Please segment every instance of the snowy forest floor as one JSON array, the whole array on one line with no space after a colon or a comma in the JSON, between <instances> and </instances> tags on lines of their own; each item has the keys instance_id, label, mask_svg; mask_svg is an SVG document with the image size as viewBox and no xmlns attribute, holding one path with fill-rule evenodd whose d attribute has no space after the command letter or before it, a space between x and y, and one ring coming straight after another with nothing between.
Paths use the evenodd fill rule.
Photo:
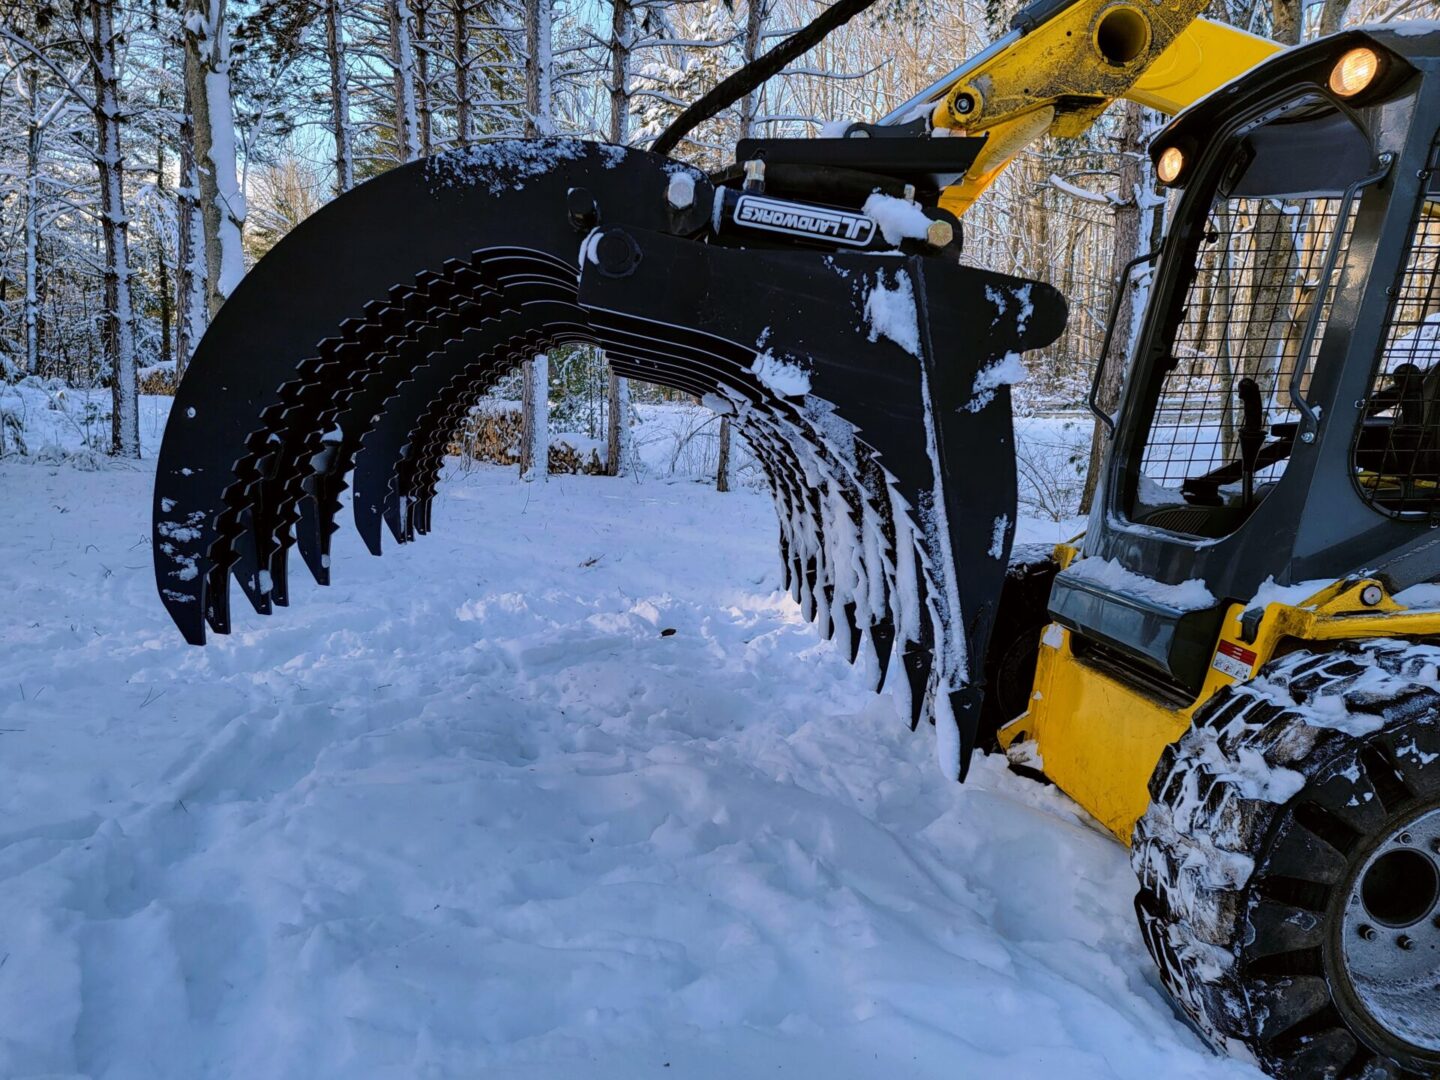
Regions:
<instances>
[{"instance_id":1,"label":"snowy forest floor","mask_svg":"<svg viewBox=\"0 0 1440 1080\"><path fill-rule=\"evenodd\" d=\"M0 1076L178 1077L935 1077L1258 1077L1209 1053L1167 1008L1134 925L1127 855L1060 795L980 759L963 787L938 775L929 732L911 734L893 701L868 689L874 672L849 667L778 589L774 516L764 495L685 482L569 477L531 486L492 466L456 472L441 495L434 536L371 560L348 529L337 536L334 587L319 590L297 566L292 607L264 620L237 601L237 632L200 650L182 644L155 598L149 555L150 461L93 470L0 461L6 551L0 578ZM1064 527L1027 522L1024 539L1054 540Z\"/></svg>"}]
</instances>

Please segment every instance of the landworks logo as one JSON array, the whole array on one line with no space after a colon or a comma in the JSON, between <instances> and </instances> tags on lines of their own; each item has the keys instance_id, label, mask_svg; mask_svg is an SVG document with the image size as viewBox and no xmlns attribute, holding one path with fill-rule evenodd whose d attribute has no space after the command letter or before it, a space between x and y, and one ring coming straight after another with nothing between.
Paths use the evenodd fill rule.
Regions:
<instances>
[{"instance_id":1,"label":"landworks logo","mask_svg":"<svg viewBox=\"0 0 1440 1080\"><path fill-rule=\"evenodd\" d=\"M746 194L739 197L734 208L734 220L738 225L791 235L802 236L862 247L868 245L874 233L875 223L866 216L816 207L799 207L793 204Z\"/></svg>"}]
</instances>

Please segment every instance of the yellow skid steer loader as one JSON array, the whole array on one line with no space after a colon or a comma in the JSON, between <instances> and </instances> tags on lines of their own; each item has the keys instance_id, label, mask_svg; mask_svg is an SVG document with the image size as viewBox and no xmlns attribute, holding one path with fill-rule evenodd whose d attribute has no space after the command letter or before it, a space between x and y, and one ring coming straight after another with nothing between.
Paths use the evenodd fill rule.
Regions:
<instances>
[{"instance_id":1,"label":"yellow skid steer loader","mask_svg":"<svg viewBox=\"0 0 1440 1080\"><path fill-rule=\"evenodd\" d=\"M1276 1076L1440 1076L1440 586L1440 233L1435 172L1440 115L1440 35L1359 29L1291 50L1198 18L1195 0L1043 0L1018 14L1007 35L890 115L828 139L742 141L734 165L710 176L664 155L691 124L735 101L868 0L840 0L819 20L696 103L650 152L564 139L501 142L439 155L370 180L305 221L256 266L217 315L178 391L158 463L154 501L155 571L161 598L189 642L230 630L230 579L261 614L287 604L290 549L324 585L344 491L357 529L373 553L427 533L448 437L480 393L535 352L569 342L601 344L618 374L680 388L729 413L765 471L777 508L784 578L804 611L855 658L866 647L916 723L933 721L943 767L962 780L973 748L1003 747L1063 789L1133 851L1141 932L1177 1005L1217 1048L1251 1058ZM1176 193L1162 248L1136 259L1155 268L1116 413L1090 404L1111 435L1088 532L1050 557L1010 565L1017 491L1008 387L1023 353L1050 345L1065 325L1065 301L1050 287L964 265L961 216L992 180L1035 137L1079 133L1119 96L1179 114L1150 148L1159 179Z\"/></svg>"}]
</instances>

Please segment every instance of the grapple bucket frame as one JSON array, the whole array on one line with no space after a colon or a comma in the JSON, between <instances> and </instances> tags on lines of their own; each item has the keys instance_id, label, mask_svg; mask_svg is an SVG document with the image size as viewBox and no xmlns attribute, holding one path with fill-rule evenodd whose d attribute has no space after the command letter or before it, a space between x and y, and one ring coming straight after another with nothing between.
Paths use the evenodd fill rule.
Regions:
<instances>
[{"instance_id":1,"label":"grapple bucket frame","mask_svg":"<svg viewBox=\"0 0 1440 1080\"><path fill-rule=\"evenodd\" d=\"M898 659L914 722L937 718L942 762L962 775L978 720L983 656L1015 526L1015 469L1008 392L999 373L1013 354L1049 344L1063 328L1065 303L1047 286L917 255L722 246L711 219L718 193L703 173L642 151L570 139L499 142L395 169L332 202L282 240L241 283L206 333L178 390L159 458L154 502L155 570L162 601L189 642L230 630L229 579L233 576L257 613L288 603L287 557L293 545L321 585L330 581L329 545L348 480L355 525L370 550L379 555L384 530L402 544L428 532L447 440L478 396L528 357L567 341L600 344L617 374L682 389L729 413L759 460L776 502L785 579L805 611L855 656L868 639L884 680Z\"/></svg>"}]
</instances>

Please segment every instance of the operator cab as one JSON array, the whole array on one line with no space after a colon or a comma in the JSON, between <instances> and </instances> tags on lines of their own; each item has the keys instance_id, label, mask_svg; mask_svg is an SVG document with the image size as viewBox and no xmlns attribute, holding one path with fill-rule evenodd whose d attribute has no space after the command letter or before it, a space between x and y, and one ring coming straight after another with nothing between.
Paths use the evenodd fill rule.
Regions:
<instances>
[{"instance_id":1,"label":"operator cab","mask_svg":"<svg viewBox=\"0 0 1440 1080\"><path fill-rule=\"evenodd\" d=\"M1239 138L1214 174L1208 206L1192 220L1184 238L1185 277L1177 286L1166 336L1170 349L1156 366L1157 392L1127 513L1131 522L1211 540L1232 534L1276 487L1294 449L1303 415L1300 408L1334 299L1332 266L1345 255L1353 229L1356 205L1345 194L1375 169L1368 135L1348 116L1317 96L1303 95Z\"/></svg>"},{"instance_id":2,"label":"operator cab","mask_svg":"<svg viewBox=\"0 0 1440 1080\"><path fill-rule=\"evenodd\" d=\"M1080 561L1057 576L1049 604L1052 617L1072 631L1077 654L1181 702L1199 693L1229 604L1248 602L1264 584L1341 578L1416 544L1440 519L1440 188L1435 178L1440 116L1440 34L1349 31L1279 55L1176 118L1151 144L1158 175L1177 195L1127 376L1110 449ZM1391 577L1396 588L1440 569L1413 558Z\"/></svg>"}]
</instances>

